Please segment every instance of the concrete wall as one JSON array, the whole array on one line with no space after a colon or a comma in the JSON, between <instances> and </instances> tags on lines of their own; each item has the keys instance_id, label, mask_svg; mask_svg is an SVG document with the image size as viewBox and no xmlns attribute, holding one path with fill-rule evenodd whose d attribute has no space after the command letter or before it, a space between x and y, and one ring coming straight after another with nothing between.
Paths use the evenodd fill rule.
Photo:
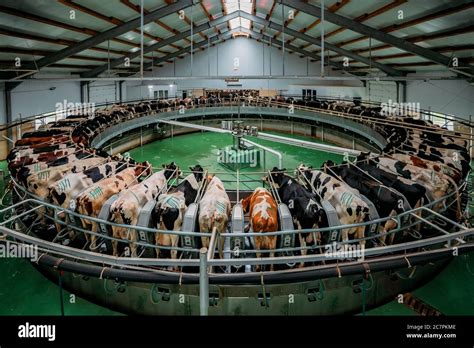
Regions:
<instances>
[{"instance_id":1,"label":"concrete wall","mask_svg":"<svg viewBox=\"0 0 474 348\"><path fill-rule=\"evenodd\" d=\"M430 109L435 112L439 112L451 114L468 120L470 115L474 116L474 86L463 80L433 80L431 81L412 81L407 83L407 102L419 102L422 109Z\"/></svg>"}]
</instances>

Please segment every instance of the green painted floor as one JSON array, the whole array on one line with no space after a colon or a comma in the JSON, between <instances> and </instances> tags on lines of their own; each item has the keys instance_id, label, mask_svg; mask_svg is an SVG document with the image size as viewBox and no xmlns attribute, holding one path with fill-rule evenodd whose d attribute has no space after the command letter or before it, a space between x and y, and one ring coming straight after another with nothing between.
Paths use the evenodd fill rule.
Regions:
<instances>
[{"instance_id":1,"label":"green painted floor","mask_svg":"<svg viewBox=\"0 0 474 348\"><path fill-rule=\"evenodd\" d=\"M36 271L26 260L0 258L0 315L60 315L59 288ZM140 161L147 160L157 167L174 160L184 169L199 163L211 172L228 172L220 175L225 180L235 180L234 173L217 163L217 150L232 143L232 136L213 133L195 133L188 135L167 139L146 145L130 152L133 158ZM414 295L447 315L474 315L474 255L457 257L448 267L429 283L421 288L413 291ZM297 148L287 145L258 140L263 145L268 145L284 154L284 166L288 169L292 169L302 162L318 167L328 158L340 163L341 156L327 154L312 150ZM121 315L117 313L91 303L78 297L75 298L75 303L71 303L70 293L63 292L65 315ZM370 311L366 315L415 315L414 311L394 301ZM245 174L251 171L263 171L262 167L243 170L243 176L257 179L262 176ZM267 169L277 165L277 159L270 155L267 158ZM0 162L0 169L5 170L5 162ZM250 183L249 188L255 187L258 183ZM3 183L0 181L0 192L3 192ZM226 188L233 188L229 182Z\"/></svg>"},{"instance_id":2,"label":"green painted floor","mask_svg":"<svg viewBox=\"0 0 474 348\"><path fill-rule=\"evenodd\" d=\"M139 161L148 161L155 167L159 167L163 164L175 161L185 172L191 166L199 164L211 173L217 173L222 180L237 181L235 172L218 163L218 156L219 150L232 143L233 139L232 135L226 134L205 132L205 133L198 132L182 136L178 136L148 144L130 151L132 158ZM330 159L336 162L342 161L342 156L308 149L299 148L292 146L259 139L250 139L262 145L270 147L283 154L283 166L289 170L294 170L301 162L319 168L323 162ZM264 172L265 168L270 169L278 165L278 157L267 153L265 167L261 164L253 168L246 168L241 170L240 180L259 180L264 174L245 174L251 172ZM248 188L252 189L262 184L260 183L241 183L241 189ZM236 189L236 184L228 182L224 182L227 189ZM296 138L308 140L309 138L298 136L292 136Z\"/></svg>"}]
</instances>

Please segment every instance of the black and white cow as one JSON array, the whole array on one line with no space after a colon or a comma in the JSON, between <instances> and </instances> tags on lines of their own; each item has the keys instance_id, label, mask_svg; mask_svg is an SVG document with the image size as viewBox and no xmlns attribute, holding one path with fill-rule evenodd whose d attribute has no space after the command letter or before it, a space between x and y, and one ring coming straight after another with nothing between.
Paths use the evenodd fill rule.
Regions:
<instances>
[{"instance_id":1,"label":"black and white cow","mask_svg":"<svg viewBox=\"0 0 474 348\"><path fill-rule=\"evenodd\" d=\"M344 225L356 224L370 221L369 210L368 205L358 196L359 192L343 182L323 172L301 164L297 168L296 173L297 177L304 175L306 180L302 179L302 183L310 190L318 194L321 199L326 200L334 206L341 224ZM342 229L342 237L343 241L347 241L351 235L358 239L364 238L365 226L354 227ZM361 245L365 244L365 241L361 241Z\"/></svg>"},{"instance_id":2,"label":"black and white cow","mask_svg":"<svg viewBox=\"0 0 474 348\"><path fill-rule=\"evenodd\" d=\"M204 176L204 170L199 164L189 169L193 172L187 176L178 186L163 194L159 198L152 215L152 225L161 230L180 231L185 211L188 206L195 201L199 188ZM157 246L174 247L178 247L179 236L165 233L156 233L155 240ZM169 255L172 259L177 259L177 250L161 250L156 248L157 257Z\"/></svg>"},{"instance_id":3,"label":"black and white cow","mask_svg":"<svg viewBox=\"0 0 474 348\"><path fill-rule=\"evenodd\" d=\"M276 184L281 201L288 206L293 218L295 224L299 230L308 229L314 229L328 227L328 220L325 212L319 203L319 198L316 194L309 191L305 188L295 179L286 174L286 168L280 169L274 167L270 172L272 181ZM299 245L303 248L301 251L302 256L307 254L306 245L314 245L321 242L321 238L320 233L299 233Z\"/></svg>"},{"instance_id":4,"label":"black and white cow","mask_svg":"<svg viewBox=\"0 0 474 348\"><path fill-rule=\"evenodd\" d=\"M383 218L390 217L382 227L382 233L388 233L397 227L397 221L393 218L404 211L403 203L404 201L402 196L394 192L387 187L369 178L358 170L352 167L347 163L343 162L340 166L335 166L335 163L328 159L323 165L322 170L326 173L344 182L353 188L358 190L362 194L371 200L377 210L379 217ZM385 242L385 236L380 239Z\"/></svg>"}]
</instances>

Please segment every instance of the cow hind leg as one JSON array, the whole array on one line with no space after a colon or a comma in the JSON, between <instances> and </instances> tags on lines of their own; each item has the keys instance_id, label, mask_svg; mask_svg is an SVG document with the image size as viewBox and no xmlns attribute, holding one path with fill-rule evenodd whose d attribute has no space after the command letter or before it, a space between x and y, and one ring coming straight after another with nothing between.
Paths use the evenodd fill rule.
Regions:
<instances>
[{"instance_id":1,"label":"cow hind leg","mask_svg":"<svg viewBox=\"0 0 474 348\"><path fill-rule=\"evenodd\" d=\"M138 247L136 243L138 239L137 231L135 230L131 230L130 233L130 238L131 244L130 242L131 255L132 257L136 257L138 256L137 249L138 251Z\"/></svg>"}]
</instances>

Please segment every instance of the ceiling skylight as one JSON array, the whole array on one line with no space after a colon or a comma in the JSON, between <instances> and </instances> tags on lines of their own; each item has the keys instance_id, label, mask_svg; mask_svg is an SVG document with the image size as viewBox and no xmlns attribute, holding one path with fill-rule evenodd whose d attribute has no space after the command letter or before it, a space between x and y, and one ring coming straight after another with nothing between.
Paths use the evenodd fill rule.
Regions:
<instances>
[{"instance_id":1,"label":"ceiling skylight","mask_svg":"<svg viewBox=\"0 0 474 348\"><path fill-rule=\"evenodd\" d=\"M240 10L241 11L251 14L252 8L252 0L224 0L224 6L227 14L229 14ZM250 29L251 22L247 19L239 17L229 21L230 29L234 29L240 26L244 28Z\"/></svg>"}]
</instances>

